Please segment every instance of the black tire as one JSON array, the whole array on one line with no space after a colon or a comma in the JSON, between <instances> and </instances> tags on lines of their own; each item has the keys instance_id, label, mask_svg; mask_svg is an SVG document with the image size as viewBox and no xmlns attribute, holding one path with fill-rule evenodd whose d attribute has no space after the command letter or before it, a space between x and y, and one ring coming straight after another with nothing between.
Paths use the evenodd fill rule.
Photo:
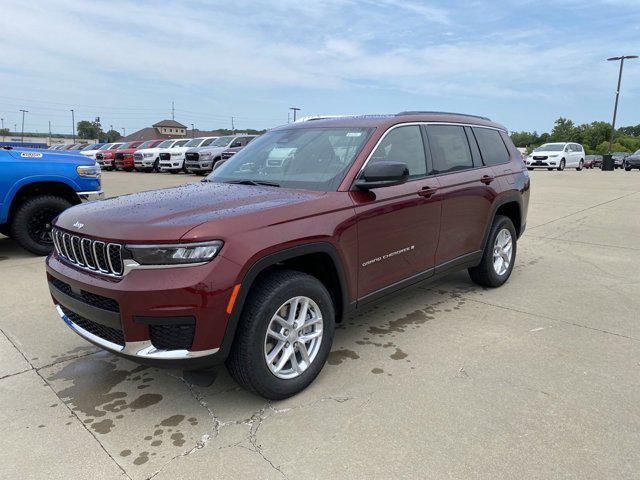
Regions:
<instances>
[{"instance_id":1,"label":"black tire","mask_svg":"<svg viewBox=\"0 0 640 480\"><path fill-rule=\"evenodd\" d=\"M17 208L11 222L10 232L13 239L25 249L37 255L46 255L50 253L53 247L53 243L50 235L51 223L53 219L66 209L73 205L67 200L58 196L48 195L44 195L29 199Z\"/></svg>"},{"instance_id":2,"label":"black tire","mask_svg":"<svg viewBox=\"0 0 640 480\"><path fill-rule=\"evenodd\" d=\"M534 170L532 167L527 167L527 170L531 171Z\"/></svg>"},{"instance_id":3,"label":"black tire","mask_svg":"<svg viewBox=\"0 0 640 480\"><path fill-rule=\"evenodd\" d=\"M179 170L170 170L168 171L172 174L178 174L179 172Z\"/></svg>"},{"instance_id":4,"label":"black tire","mask_svg":"<svg viewBox=\"0 0 640 480\"><path fill-rule=\"evenodd\" d=\"M625 167L625 171L631 171L631 168L629 167Z\"/></svg>"},{"instance_id":5,"label":"black tire","mask_svg":"<svg viewBox=\"0 0 640 480\"><path fill-rule=\"evenodd\" d=\"M479 265L468 269L468 273L473 281L482 286L494 288L503 285L508 279L513 269L515 263L517 251L517 237L514 225L508 217L497 215L494 219L484 250L482 259ZM494 245L498 234L502 229L507 229L511 235L512 243L512 252L511 261L506 271L500 276L493 267L493 255Z\"/></svg>"},{"instance_id":6,"label":"black tire","mask_svg":"<svg viewBox=\"0 0 640 480\"><path fill-rule=\"evenodd\" d=\"M576 169L577 171L581 171L583 168L583 160L581 159L579 163L579 165Z\"/></svg>"},{"instance_id":7,"label":"black tire","mask_svg":"<svg viewBox=\"0 0 640 480\"><path fill-rule=\"evenodd\" d=\"M325 364L331 349L335 327L335 318L334 307L330 294L319 280L305 273L289 270L277 270L262 279L252 290L244 305L232 349L226 363L230 375L244 388L268 399L275 400L283 399L296 394L305 389L317 376ZM317 355L308 368L297 377L290 379L281 379L271 372L265 359L264 346L266 332L272 317L282 305L295 296L305 296L313 300L319 307L323 320L323 336Z\"/></svg>"},{"instance_id":8,"label":"black tire","mask_svg":"<svg viewBox=\"0 0 640 480\"><path fill-rule=\"evenodd\" d=\"M0 234L4 235L5 236L10 237L10 229L9 225L2 225L4 226L0 226Z\"/></svg>"},{"instance_id":9,"label":"black tire","mask_svg":"<svg viewBox=\"0 0 640 480\"><path fill-rule=\"evenodd\" d=\"M565 168L566 162L564 158L560 161L560 163L557 169L559 171L563 171Z\"/></svg>"},{"instance_id":10,"label":"black tire","mask_svg":"<svg viewBox=\"0 0 640 480\"><path fill-rule=\"evenodd\" d=\"M160 171L159 164L159 158L156 158L154 162L153 168L152 168L151 172L157 173Z\"/></svg>"},{"instance_id":11,"label":"black tire","mask_svg":"<svg viewBox=\"0 0 640 480\"><path fill-rule=\"evenodd\" d=\"M553 168L547 168L548 171L552 171L555 169Z\"/></svg>"}]
</instances>

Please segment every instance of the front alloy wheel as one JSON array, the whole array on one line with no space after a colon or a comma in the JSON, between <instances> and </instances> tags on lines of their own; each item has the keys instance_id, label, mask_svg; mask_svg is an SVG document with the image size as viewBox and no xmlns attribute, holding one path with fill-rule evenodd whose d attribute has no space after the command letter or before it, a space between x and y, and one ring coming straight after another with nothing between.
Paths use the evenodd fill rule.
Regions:
<instances>
[{"instance_id":1,"label":"front alloy wheel","mask_svg":"<svg viewBox=\"0 0 640 480\"><path fill-rule=\"evenodd\" d=\"M559 171L563 171L565 168L565 159L562 159L560 162L560 163L557 170Z\"/></svg>"},{"instance_id":2,"label":"front alloy wheel","mask_svg":"<svg viewBox=\"0 0 640 480\"><path fill-rule=\"evenodd\" d=\"M499 231L494 243L493 256L493 267L497 275L502 276L507 272L511 264L513 252L513 240L510 231L506 228Z\"/></svg>"},{"instance_id":3,"label":"front alloy wheel","mask_svg":"<svg viewBox=\"0 0 640 480\"><path fill-rule=\"evenodd\" d=\"M240 306L241 312L233 344L226 362L230 374L241 386L266 398L274 400L287 398L305 389L317 376L325 364L331 349L335 327L335 310L332 297L325 286L318 278L299 271L282 269L273 271L261 277L251 289L244 304Z\"/></svg>"},{"instance_id":4,"label":"front alloy wheel","mask_svg":"<svg viewBox=\"0 0 640 480\"><path fill-rule=\"evenodd\" d=\"M273 374L278 378L287 379L296 378L309 368L317 356L322 340L323 319L318 305L310 298L302 296L292 298L283 304L272 317L265 335L264 346L265 361Z\"/></svg>"}]
</instances>

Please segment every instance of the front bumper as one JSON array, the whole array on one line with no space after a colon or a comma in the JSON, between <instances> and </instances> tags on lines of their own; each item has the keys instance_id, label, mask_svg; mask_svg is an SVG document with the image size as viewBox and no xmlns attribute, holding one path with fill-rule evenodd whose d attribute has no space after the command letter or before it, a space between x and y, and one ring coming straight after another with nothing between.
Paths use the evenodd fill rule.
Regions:
<instances>
[{"instance_id":1,"label":"front bumper","mask_svg":"<svg viewBox=\"0 0 640 480\"><path fill-rule=\"evenodd\" d=\"M544 160L527 160L525 165L529 168L554 168L558 166L559 162L555 160L551 160L548 159Z\"/></svg>"},{"instance_id":2,"label":"front bumper","mask_svg":"<svg viewBox=\"0 0 640 480\"><path fill-rule=\"evenodd\" d=\"M185 268L135 269L119 279L82 270L69 264L54 253L47 258L46 264L49 289L58 314L73 331L88 341L113 353L147 365L171 368L198 369L222 363L225 359L219 352L226 334L229 315L226 311L233 285L239 272L235 264L220 256L204 265ZM188 341L184 344L173 340L184 336L183 325L189 325ZM215 277L210 275L215 270Z\"/></svg>"},{"instance_id":3,"label":"front bumper","mask_svg":"<svg viewBox=\"0 0 640 480\"><path fill-rule=\"evenodd\" d=\"M86 203L87 202L100 200L104 198L104 193L103 189L98 191L93 191L77 192L77 194L82 203Z\"/></svg>"},{"instance_id":4,"label":"front bumper","mask_svg":"<svg viewBox=\"0 0 640 480\"><path fill-rule=\"evenodd\" d=\"M211 160L201 160L193 162L186 161L185 166L188 171L206 171L212 169L213 161Z\"/></svg>"}]
</instances>

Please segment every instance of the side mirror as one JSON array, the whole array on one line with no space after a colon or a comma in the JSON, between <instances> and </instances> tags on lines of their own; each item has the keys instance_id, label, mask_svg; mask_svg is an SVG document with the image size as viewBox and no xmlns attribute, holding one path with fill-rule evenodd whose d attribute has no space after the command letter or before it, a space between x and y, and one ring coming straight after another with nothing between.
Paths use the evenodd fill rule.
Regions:
<instances>
[{"instance_id":1,"label":"side mirror","mask_svg":"<svg viewBox=\"0 0 640 480\"><path fill-rule=\"evenodd\" d=\"M406 163L402 162L387 161L383 161L367 165L354 185L358 188L364 190L398 185L406 182L409 177L409 171Z\"/></svg>"}]
</instances>

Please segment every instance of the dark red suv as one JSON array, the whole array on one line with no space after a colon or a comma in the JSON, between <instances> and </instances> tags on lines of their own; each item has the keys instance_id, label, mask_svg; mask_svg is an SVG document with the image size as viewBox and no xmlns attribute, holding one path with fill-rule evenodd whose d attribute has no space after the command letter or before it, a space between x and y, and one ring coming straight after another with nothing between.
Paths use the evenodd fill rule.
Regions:
<instances>
[{"instance_id":1,"label":"dark red suv","mask_svg":"<svg viewBox=\"0 0 640 480\"><path fill-rule=\"evenodd\" d=\"M273 129L244 148L198 184L134 194L74 207L59 215L54 228L55 251L47 258L47 275L51 293L61 318L78 334L102 348L138 362L193 371L224 362L239 384L267 398L278 399L297 393L311 383L322 368L331 349L335 324L351 311L411 284L465 268L477 284L498 288L509 278L516 258L516 242L525 229L530 181L526 170L504 127L483 117L435 112L405 112L395 115L310 120Z\"/></svg>"}]
</instances>

